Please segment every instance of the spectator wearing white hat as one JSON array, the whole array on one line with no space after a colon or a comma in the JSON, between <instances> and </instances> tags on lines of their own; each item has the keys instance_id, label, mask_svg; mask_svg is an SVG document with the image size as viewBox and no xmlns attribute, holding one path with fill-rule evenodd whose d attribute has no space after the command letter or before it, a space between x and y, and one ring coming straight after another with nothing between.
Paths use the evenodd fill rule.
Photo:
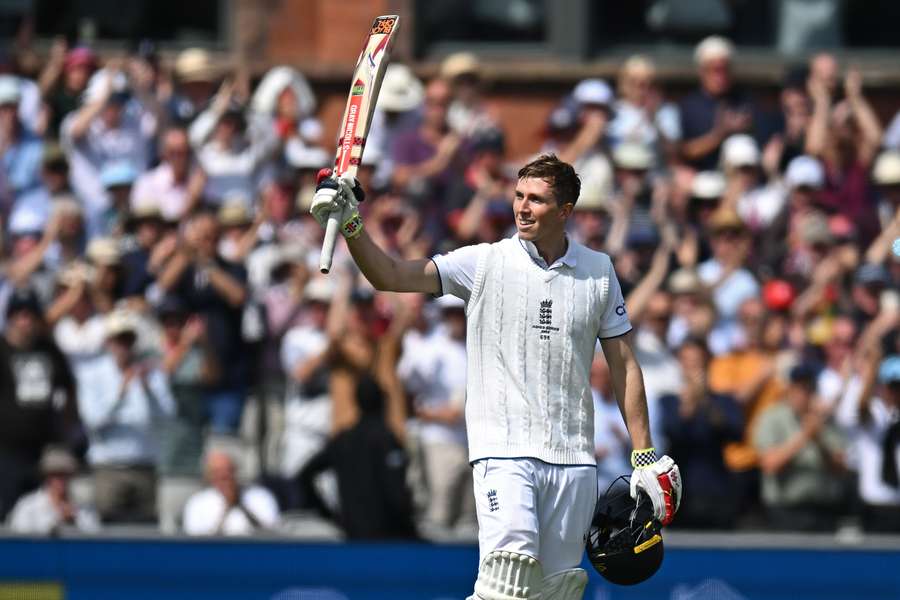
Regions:
<instances>
[{"instance_id":1,"label":"spectator wearing white hat","mask_svg":"<svg viewBox=\"0 0 900 600\"><path fill-rule=\"evenodd\" d=\"M404 365L400 378L413 403L413 411L418 421L418 434L423 454L425 475L428 491L428 501L425 518L429 525L440 528L449 528L459 523L473 523L475 506L471 498L471 469L468 463L464 417L466 362L465 341L466 331L464 302L450 295L439 298L436 302L440 315L439 323L434 333L415 346L415 356L401 355L400 364Z\"/></svg>"},{"instance_id":2,"label":"spectator wearing white hat","mask_svg":"<svg viewBox=\"0 0 900 600\"><path fill-rule=\"evenodd\" d=\"M20 119L19 108L22 97L19 78L9 75L0 75L0 158L0 165L3 171L6 186L11 196L2 200L9 203L39 187L44 145L40 138L27 128Z\"/></svg>"},{"instance_id":3,"label":"spectator wearing white hat","mask_svg":"<svg viewBox=\"0 0 900 600\"><path fill-rule=\"evenodd\" d=\"M97 311L92 297L91 290L96 271L92 266L83 261L75 261L61 270L58 278L57 295L46 311L47 326L52 327L54 339L75 370L95 359L102 353L105 339L105 315Z\"/></svg>"},{"instance_id":4,"label":"spectator wearing white hat","mask_svg":"<svg viewBox=\"0 0 900 600\"><path fill-rule=\"evenodd\" d=\"M557 154L560 159L573 165L578 173L584 174L581 164L596 154L606 152L607 137L609 124L613 116L615 98L612 90L606 82L600 79L586 79L579 82L573 90L570 99L573 108L578 114L578 130L572 139L558 149Z\"/></svg>"},{"instance_id":5,"label":"spectator wearing white hat","mask_svg":"<svg viewBox=\"0 0 900 600\"><path fill-rule=\"evenodd\" d=\"M716 168L719 160L718 151L723 141L732 134L751 131L755 124L755 107L748 97L734 87L732 71L733 46L729 40L716 36L706 38L697 45L694 55L700 81L700 88L682 99L679 105L682 139L681 154L690 166L699 170Z\"/></svg>"},{"instance_id":6,"label":"spectator wearing white hat","mask_svg":"<svg viewBox=\"0 0 900 600\"><path fill-rule=\"evenodd\" d=\"M117 309L106 318L106 351L98 358L77 372L79 410L88 432L90 444L87 457L94 474L96 506L104 522L129 521L152 522L156 517L156 465L158 458L158 444L157 427L174 413L175 403L165 374L157 365L139 358L135 351L137 336L136 314L124 309Z\"/></svg>"},{"instance_id":7,"label":"spectator wearing white hat","mask_svg":"<svg viewBox=\"0 0 900 600\"><path fill-rule=\"evenodd\" d=\"M393 169L393 161L391 150L399 133L415 128L424 98L424 87L409 67L400 63L391 63L386 69L367 140L365 154L373 150L380 155L373 179L376 187L384 187L390 180Z\"/></svg>"},{"instance_id":8,"label":"spectator wearing white hat","mask_svg":"<svg viewBox=\"0 0 900 600\"><path fill-rule=\"evenodd\" d=\"M56 535L67 530L91 533L100 530L99 516L89 507L76 504L70 493L70 479L79 471L76 459L64 448L50 446L46 448L40 462L40 469L44 484L38 489L20 498L9 516L8 523L9 529L17 534L38 535Z\"/></svg>"},{"instance_id":9,"label":"spectator wearing white hat","mask_svg":"<svg viewBox=\"0 0 900 600\"><path fill-rule=\"evenodd\" d=\"M763 159L756 141L748 134L735 134L724 140L721 151L721 160L726 179L726 189L724 197L724 203L737 209L739 215L753 232L764 230L774 221L781 211L784 204L784 194L777 180L768 181L769 166L776 175L778 166L763 164Z\"/></svg>"},{"instance_id":10,"label":"spectator wearing white hat","mask_svg":"<svg viewBox=\"0 0 900 600\"><path fill-rule=\"evenodd\" d=\"M174 89L171 95L166 101L166 109L171 122L184 127L196 117L214 94L216 82L221 77L221 71L214 62L210 54L207 50L199 48L187 48L179 53L176 57L173 65L174 75Z\"/></svg>"}]
</instances>

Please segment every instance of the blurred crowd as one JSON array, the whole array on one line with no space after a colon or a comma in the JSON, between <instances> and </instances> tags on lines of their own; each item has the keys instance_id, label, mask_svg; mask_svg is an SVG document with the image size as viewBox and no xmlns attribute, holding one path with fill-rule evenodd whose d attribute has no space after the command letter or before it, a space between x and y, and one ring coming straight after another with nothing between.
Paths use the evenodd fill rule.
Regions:
<instances>
[{"instance_id":1,"label":"blurred crowd","mask_svg":"<svg viewBox=\"0 0 900 600\"><path fill-rule=\"evenodd\" d=\"M146 524L202 536L276 532L293 511L311 511L335 522L347 538L413 538L473 527L474 513L465 431L465 314L461 301L377 292L362 279L340 243L331 276L316 270L322 231L307 213L318 170L333 162L333 140L324 139L313 89L297 69L279 65L258 77L218 66L204 49L185 49L169 64L146 42L129 55L102 61L92 49L59 40L43 62L7 55L0 66L0 329L0 516L14 532L95 531L121 524ZM900 295L900 113L886 128L865 98L862 76L825 52L787 71L773 111L735 84L732 67L742 59L727 39L711 36L696 46L697 87L679 99L665 95L650 57L634 55L623 62L616 81L581 80L547 116L542 140L524 156L511 156L477 56L463 53L446 57L436 78L424 82L400 62L388 67L359 174L368 198L362 206L367 231L390 253L414 259L514 234L511 205L517 167L539 152L552 152L575 166L583 181L569 235L615 260L643 369L655 441L681 465L686 493L676 525L688 528L770 528L832 531L848 524L873 530L900 530ZM629 445L600 348L592 371L599 490L629 469Z\"/></svg>"}]
</instances>

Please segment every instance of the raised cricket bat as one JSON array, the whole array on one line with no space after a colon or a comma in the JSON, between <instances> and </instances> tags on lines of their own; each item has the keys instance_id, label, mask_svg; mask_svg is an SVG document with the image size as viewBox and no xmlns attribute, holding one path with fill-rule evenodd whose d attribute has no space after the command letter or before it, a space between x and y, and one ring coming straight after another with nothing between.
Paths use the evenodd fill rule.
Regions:
<instances>
[{"instance_id":1,"label":"raised cricket bat","mask_svg":"<svg viewBox=\"0 0 900 600\"><path fill-rule=\"evenodd\" d=\"M375 18L353 73L350 91L343 117L333 172L335 178L347 175L354 177L362 157L373 113L383 77L388 61L388 57L399 23L399 17L395 15L387 15ZM338 235L340 211L336 211L329 216L320 257L320 269L322 273L328 273L331 267L335 242Z\"/></svg>"}]
</instances>

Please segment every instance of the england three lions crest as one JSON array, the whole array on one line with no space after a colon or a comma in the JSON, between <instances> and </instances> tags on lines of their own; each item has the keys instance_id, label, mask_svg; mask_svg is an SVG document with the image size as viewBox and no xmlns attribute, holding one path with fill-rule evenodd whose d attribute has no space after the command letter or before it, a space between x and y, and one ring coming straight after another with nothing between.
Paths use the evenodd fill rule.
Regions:
<instances>
[{"instance_id":1,"label":"england three lions crest","mask_svg":"<svg viewBox=\"0 0 900 600\"><path fill-rule=\"evenodd\" d=\"M550 340L550 335L559 331L559 328L553 326L553 299L541 300L538 316L538 324L532 326L532 328L537 330L541 340Z\"/></svg>"}]
</instances>

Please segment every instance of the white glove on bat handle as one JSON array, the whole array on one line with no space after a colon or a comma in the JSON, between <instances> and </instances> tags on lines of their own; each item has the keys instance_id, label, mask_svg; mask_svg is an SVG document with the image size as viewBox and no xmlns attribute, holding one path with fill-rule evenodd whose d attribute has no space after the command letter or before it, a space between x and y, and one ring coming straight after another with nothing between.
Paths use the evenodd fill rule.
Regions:
<instances>
[{"instance_id":1,"label":"white glove on bat handle","mask_svg":"<svg viewBox=\"0 0 900 600\"><path fill-rule=\"evenodd\" d=\"M338 236L342 209L339 208L331 212L328 219L321 251L319 267L321 272L325 274L329 273L332 263L335 244Z\"/></svg>"}]
</instances>

